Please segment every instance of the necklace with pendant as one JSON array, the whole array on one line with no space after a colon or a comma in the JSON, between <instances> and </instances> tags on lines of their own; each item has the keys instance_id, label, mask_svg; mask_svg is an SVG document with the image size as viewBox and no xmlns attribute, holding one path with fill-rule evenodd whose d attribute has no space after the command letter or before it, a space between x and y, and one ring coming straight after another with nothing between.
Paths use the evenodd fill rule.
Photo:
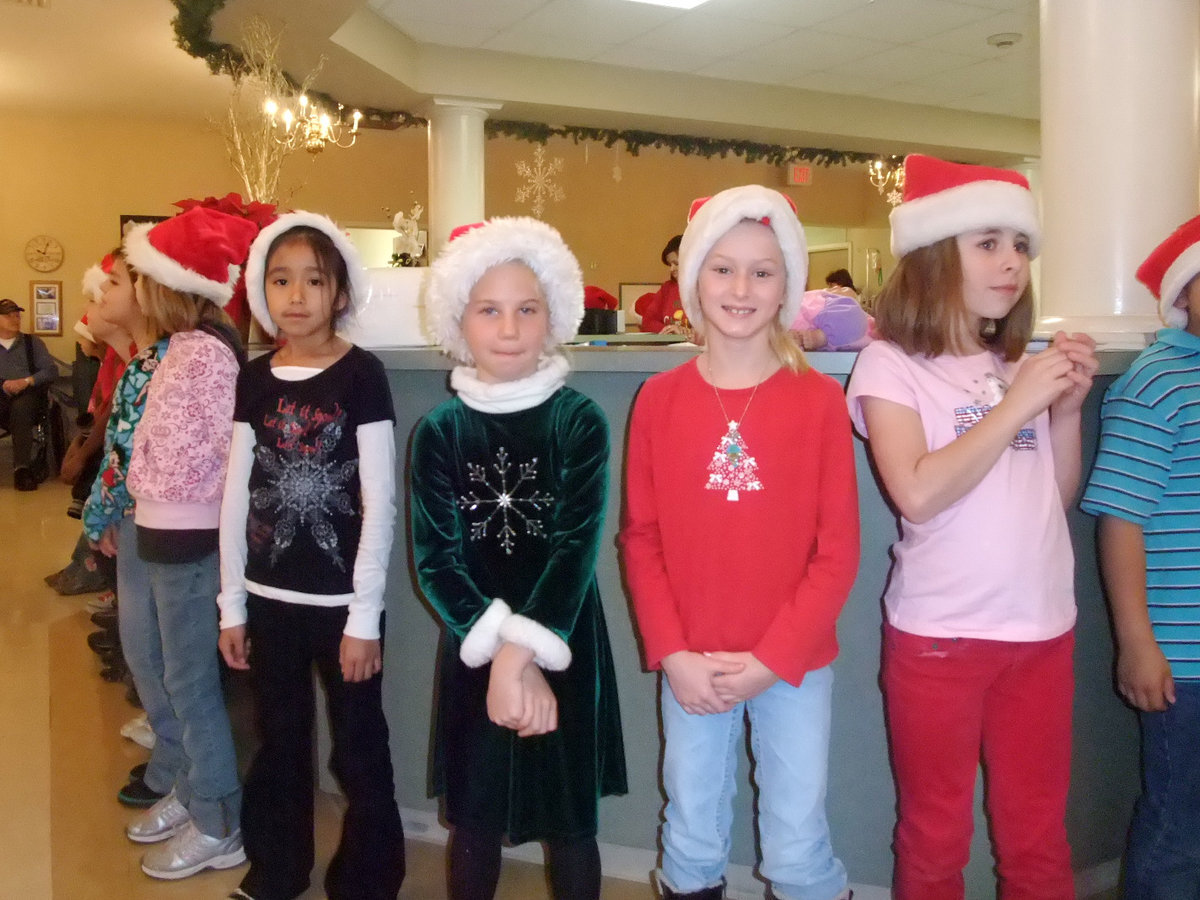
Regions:
<instances>
[{"instance_id":1,"label":"necklace with pendant","mask_svg":"<svg viewBox=\"0 0 1200 900\"><path fill-rule=\"evenodd\" d=\"M756 383L739 419L730 419L713 378L711 363L706 357L710 384L718 403L723 419L727 424L727 432L720 440L708 467L709 478L705 489L726 491L726 501L739 502L739 491L759 491L764 489L758 477L758 465L740 431L740 423L744 421L762 380Z\"/></svg>"}]
</instances>

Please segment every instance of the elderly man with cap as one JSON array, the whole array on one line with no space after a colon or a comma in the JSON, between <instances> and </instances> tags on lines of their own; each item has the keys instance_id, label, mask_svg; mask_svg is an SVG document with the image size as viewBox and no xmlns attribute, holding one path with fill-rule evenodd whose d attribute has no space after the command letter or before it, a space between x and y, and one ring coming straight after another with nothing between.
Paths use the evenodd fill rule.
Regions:
<instances>
[{"instance_id":1,"label":"elderly man with cap","mask_svg":"<svg viewBox=\"0 0 1200 900\"><path fill-rule=\"evenodd\" d=\"M0 298L0 411L0 426L13 434L14 484L18 490L28 491L36 489L38 480L31 468L34 426L43 410L48 386L58 375L57 366L43 342L37 338L21 332L21 314L25 311L12 300Z\"/></svg>"}]
</instances>

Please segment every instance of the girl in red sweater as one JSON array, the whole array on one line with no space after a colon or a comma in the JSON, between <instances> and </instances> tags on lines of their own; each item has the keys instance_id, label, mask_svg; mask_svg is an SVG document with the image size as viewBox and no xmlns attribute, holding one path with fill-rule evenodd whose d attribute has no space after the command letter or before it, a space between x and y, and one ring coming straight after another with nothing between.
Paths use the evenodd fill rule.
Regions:
<instances>
[{"instance_id":1,"label":"girl in red sweater","mask_svg":"<svg viewBox=\"0 0 1200 900\"><path fill-rule=\"evenodd\" d=\"M661 702L665 741L663 780L667 791L660 884L665 898L721 898L728 857L737 745L748 713L759 795L762 871L780 900L832 900L849 897L845 868L832 852L824 809L836 619L855 578L859 552L858 513L851 433L841 388L834 380L811 369L788 333L805 289L807 262L805 236L789 199L762 186L742 186L695 203L681 244L680 289L687 317L706 340L705 352L692 361L649 379L637 399L631 421L622 549L648 665L664 671Z\"/></svg>"}]
</instances>

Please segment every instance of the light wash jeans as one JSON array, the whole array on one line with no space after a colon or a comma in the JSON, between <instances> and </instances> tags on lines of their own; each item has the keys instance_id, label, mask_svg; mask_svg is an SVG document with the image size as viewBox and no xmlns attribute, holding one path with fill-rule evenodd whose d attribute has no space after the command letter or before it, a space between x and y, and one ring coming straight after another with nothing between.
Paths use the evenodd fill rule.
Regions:
<instances>
[{"instance_id":1,"label":"light wash jeans","mask_svg":"<svg viewBox=\"0 0 1200 900\"><path fill-rule=\"evenodd\" d=\"M833 675L829 667L807 673L799 689L780 680L761 694L723 714L694 715L684 712L673 695L667 677L662 678L662 710L665 738L663 776L668 798L662 835L664 851L661 875L679 893L690 893L720 883L728 862L737 759L736 748L743 731L744 713L749 715L752 754L758 791L759 828L762 856L761 875L770 882L778 900L831 900L847 888L847 874L842 863L833 855L825 809Z\"/></svg>"},{"instance_id":2,"label":"light wash jeans","mask_svg":"<svg viewBox=\"0 0 1200 900\"><path fill-rule=\"evenodd\" d=\"M173 789L201 831L213 837L226 837L240 827L241 791L231 730L221 688L217 653L218 623L215 599L219 589L219 570L216 552L194 563L166 564L144 562L138 555L136 528L132 517L124 518L118 529L118 612L122 649L156 740L144 779L149 787L163 793Z\"/></svg>"},{"instance_id":3,"label":"light wash jeans","mask_svg":"<svg viewBox=\"0 0 1200 900\"><path fill-rule=\"evenodd\" d=\"M1164 712L1141 712L1144 792L1138 802L1130 833L1126 863L1124 897L1128 900L1195 900L1200 897L1200 683L1192 681L1175 681L1176 701Z\"/></svg>"}]
</instances>

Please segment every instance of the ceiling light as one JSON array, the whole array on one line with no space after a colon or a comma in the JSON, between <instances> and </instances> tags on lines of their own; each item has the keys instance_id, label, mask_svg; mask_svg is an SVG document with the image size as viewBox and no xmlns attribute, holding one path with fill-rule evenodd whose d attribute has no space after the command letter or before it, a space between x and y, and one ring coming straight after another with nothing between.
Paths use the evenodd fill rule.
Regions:
<instances>
[{"instance_id":1,"label":"ceiling light","mask_svg":"<svg viewBox=\"0 0 1200 900\"><path fill-rule=\"evenodd\" d=\"M990 35L986 38L986 43L993 47L1000 49L1006 49L1010 48L1022 40L1023 35L1015 32L1003 32Z\"/></svg>"},{"instance_id":2,"label":"ceiling light","mask_svg":"<svg viewBox=\"0 0 1200 900\"><path fill-rule=\"evenodd\" d=\"M637 2L673 8L688 10L696 8L709 0L627 0L627 2Z\"/></svg>"}]
</instances>

